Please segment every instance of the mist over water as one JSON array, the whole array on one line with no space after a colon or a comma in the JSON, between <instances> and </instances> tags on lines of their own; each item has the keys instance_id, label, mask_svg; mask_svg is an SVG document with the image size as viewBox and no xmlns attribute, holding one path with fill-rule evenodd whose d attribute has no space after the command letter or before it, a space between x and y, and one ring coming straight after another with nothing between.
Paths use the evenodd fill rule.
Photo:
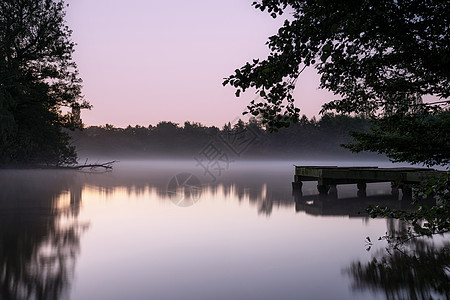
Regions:
<instances>
[{"instance_id":1,"label":"mist over water","mask_svg":"<svg viewBox=\"0 0 450 300\"><path fill-rule=\"evenodd\" d=\"M401 223L383 219L370 219L364 211L367 204L390 204L399 208L409 208L409 204L392 197L389 183L368 184L366 198L358 198L356 185L339 185L336 198L318 196L315 182L305 182L301 196L292 192L294 165L389 166L386 162L364 161L303 161L299 160L251 161L236 159L215 169L211 165L212 177L195 159L185 160L128 160L115 163L113 171L33 170L0 170L0 261L3 271L0 275L2 299L26 298L37 299L317 299L378 299L386 297L386 287L358 275L363 267L375 257L383 257L386 242L376 240L388 230L404 230ZM397 290L391 288L390 293L403 293L409 286L401 285ZM423 241L429 248L443 242L438 240ZM370 236L373 244L367 252L366 236ZM421 289L436 293L430 286L422 285Z\"/></svg>"}]
</instances>

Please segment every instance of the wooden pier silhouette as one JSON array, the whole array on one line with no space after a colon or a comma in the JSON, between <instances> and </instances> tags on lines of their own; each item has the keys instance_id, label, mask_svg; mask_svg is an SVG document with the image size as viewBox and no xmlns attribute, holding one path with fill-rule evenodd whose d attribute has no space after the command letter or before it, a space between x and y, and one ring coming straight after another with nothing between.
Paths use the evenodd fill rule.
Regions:
<instances>
[{"instance_id":1,"label":"wooden pier silhouette","mask_svg":"<svg viewBox=\"0 0 450 300\"><path fill-rule=\"evenodd\" d=\"M403 198L411 198L412 194L412 186L422 183L431 178L440 177L447 172L428 168L412 168L408 167L394 168L362 167L348 167L326 166L295 166L295 171L294 180L292 184L294 191L301 192L303 181L318 181L317 187L319 194L326 194L336 191L336 186L342 184L357 184L358 192L358 196L365 196L367 183L386 182L391 182L392 194L398 193L398 189L402 189Z\"/></svg>"}]
</instances>

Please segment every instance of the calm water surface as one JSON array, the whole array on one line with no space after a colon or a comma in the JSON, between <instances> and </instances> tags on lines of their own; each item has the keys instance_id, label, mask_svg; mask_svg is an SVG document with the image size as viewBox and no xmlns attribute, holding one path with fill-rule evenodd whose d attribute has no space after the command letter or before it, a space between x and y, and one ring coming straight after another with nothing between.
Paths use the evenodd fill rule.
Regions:
<instances>
[{"instance_id":1,"label":"calm water surface","mask_svg":"<svg viewBox=\"0 0 450 300\"><path fill-rule=\"evenodd\" d=\"M367 198L357 198L355 185L338 186L338 197L318 197L314 182L305 183L302 195L293 195L291 189L294 168L290 162L254 163L238 162L217 176L215 181L191 162L119 162L111 173L43 170L0 170L0 299L376 299L430 296L445 299L448 289L441 293L434 290L432 284L413 288L399 279L398 287L373 277L373 258L392 260L396 256L385 253L386 242L376 240L387 231L402 229L401 224L383 219L370 219L362 212L369 203L391 203L398 208L408 204L390 196L390 184L368 184ZM446 243L446 238L423 241L421 245L429 249L436 243ZM368 235L374 244L368 252L365 239ZM320 161L307 164L324 165Z\"/></svg>"}]
</instances>

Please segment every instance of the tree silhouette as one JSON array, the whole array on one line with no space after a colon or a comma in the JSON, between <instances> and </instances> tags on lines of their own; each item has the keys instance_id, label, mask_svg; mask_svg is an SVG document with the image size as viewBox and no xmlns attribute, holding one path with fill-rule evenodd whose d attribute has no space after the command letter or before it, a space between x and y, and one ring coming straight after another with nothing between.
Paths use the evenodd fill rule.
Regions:
<instances>
[{"instance_id":1,"label":"tree silhouette","mask_svg":"<svg viewBox=\"0 0 450 300\"><path fill-rule=\"evenodd\" d=\"M41 0L4 0L0 4L0 164L18 163L37 164L45 163L58 165L75 163L76 158L75 149L69 143L69 136L61 129L66 128L80 127L79 110L91 106L81 97L81 80L78 76L77 65L71 60L75 44L70 40L71 30L65 25L65 1ZM62 113L62 107L72 109L72 113Z\"/></svg>"},{"instance_id":2,"label":"tree silhouette","mask_svg":"<svg viewBox=\"0 0 450 300\"><path fill-rule=\"evenodd\" d=\"M424 2L419 0L397 1L385 0L348 1L272 0L253 1L254 6L262 11L267 11L273 18L289 13L290 17L283 24L276 35L270 37L267 44L271 52L265 60L256 59L246 64L225 80L224 85L230 84L236 88L236 96L252 86L264 101L252 101L248 107L248 112L256 116L261 115L268 126L274 129L289 125L289 121L297 121L300 112L294 105L293 91L296 81L304 68L314 66L321 76L320 86L337 94L341 98L324 105L324 110L335 110L339 113L354 113L375 116L387 111L391 113L404 113L414 109L421 104L421 96L430 95L445 98L450 96L449 20L450 8L448 1L438 0ZM443 101L432 106L437 107L450 103Z\"/></svg>"}]
</instances>

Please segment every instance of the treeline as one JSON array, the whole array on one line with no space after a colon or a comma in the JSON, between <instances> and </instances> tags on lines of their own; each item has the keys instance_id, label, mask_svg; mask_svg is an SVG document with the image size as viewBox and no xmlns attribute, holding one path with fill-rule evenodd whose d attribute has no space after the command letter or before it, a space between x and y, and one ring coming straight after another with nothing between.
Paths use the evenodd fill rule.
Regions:
<instances>
[{"instance_id":1,"label":"treeline","mask_svg":"<svg viewBox=\"0 0 450 300\"><path fill-rule=\"evenodd\" d=\"M342 115L326 114L319 120L302 117L299 122L287 128L280 129L278 133L271 133L263 127L257 118L252 118L247 122L239 120L234 124L227 123L221 129L214 126L208 127L201 124L187 121L181 126L176 123L164 121L159 123L155 126L150 125L146 127L137 125L124 128L117 128L109 124L102 126L90 126L81 131L72 132L73 142L77 148L80 157L87 157L91 155L105 157L122 158L169 157L190 158L200 155L218 155L224 153L228 156L243 158L291 158L348 157L354 155L340 145L351 141L349 131L367 131L369 127L369 121L360 117L353 117ZM374 153L369 155L374 158Z\"/></svg>"}]
</instances>

